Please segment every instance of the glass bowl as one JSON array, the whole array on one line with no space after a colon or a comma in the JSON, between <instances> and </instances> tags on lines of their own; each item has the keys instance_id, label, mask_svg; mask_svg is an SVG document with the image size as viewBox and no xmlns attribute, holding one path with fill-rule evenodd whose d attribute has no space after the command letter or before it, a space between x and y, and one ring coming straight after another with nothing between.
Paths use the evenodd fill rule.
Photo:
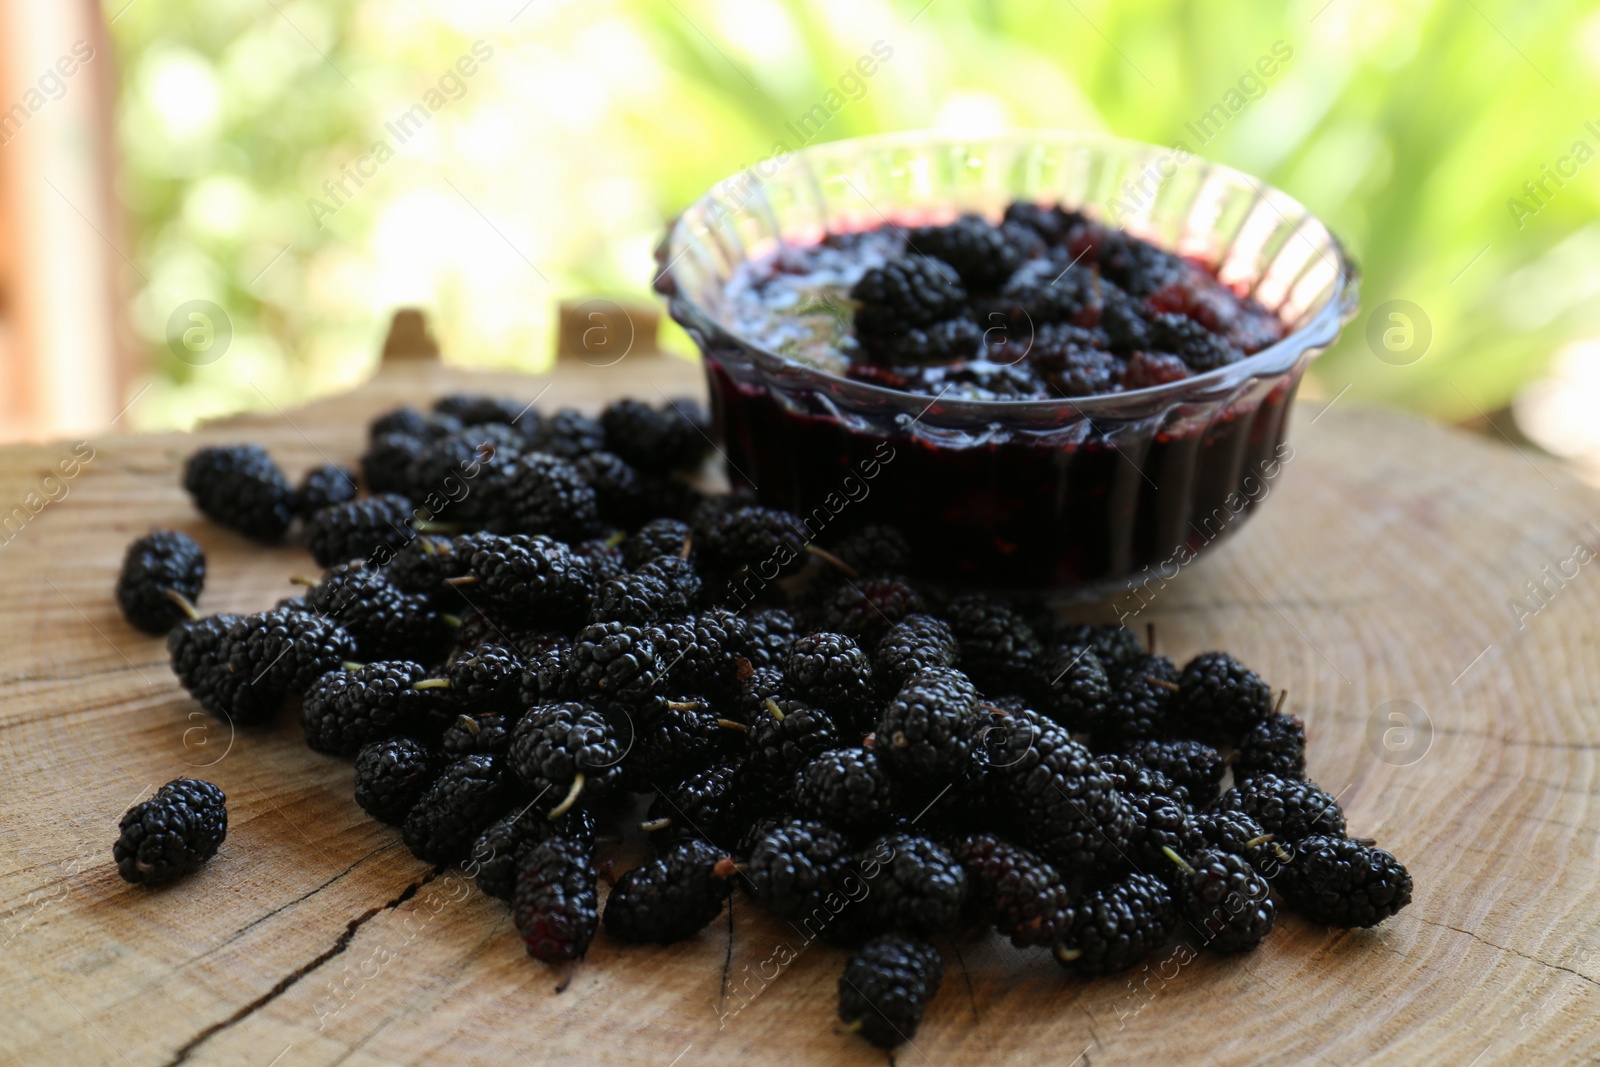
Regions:
<instances>
[{"instance_id":1,"label":"glass bowl","mask_svg":"<svg viewBox=\"0 0 1600 1067\"><path fill-rule=\"evenodd\" d=\"M1097 595L1169 578L1257 510L1293 453L1284 442L1293 395L1310 360L1330 346L1357 308L1357 271L1336 238L1297 201L1241 172L1162 147L1093 135L1033 131L979 139L920 133L832 142L767 160L721 183L681 215L660 252L665 264L656 286L703 353L717 435L731 481L752 488L763 502L795 511L821 545L868 523L892 523L912 540L917 571L948 582ZM1084 398L1020 401L938 400L852 380L778 353L739 332L727 292L740 265L842 231L943 222L969 211L994 219L1017 199L1071 207L1212 267L1224 283L1274 312L1289 331L1281 340L1231 365L1161 386Z\"/></svg>"}]
</instances>

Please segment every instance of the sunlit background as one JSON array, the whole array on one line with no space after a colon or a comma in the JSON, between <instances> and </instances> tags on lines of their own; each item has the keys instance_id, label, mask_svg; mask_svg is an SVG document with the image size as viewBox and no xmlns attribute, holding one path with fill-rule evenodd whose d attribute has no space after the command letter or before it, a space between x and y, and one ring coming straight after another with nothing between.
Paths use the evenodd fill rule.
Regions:
<instances>
[{"instance_id":1,"label":"sunlit background","mask_svg":"<svg viewBox=\"0 0 1600 1067\"><path fill-rule=\"evenodd\" d=\"M6 435L35 436L106 425L135 396L117 429L182 427L236 410L286 405L355 384L372 371L390 313L401 304L425 308L449 361L538 368L553 358L558 300L596 295L648 297L652 248L667 219L722 176L800 141L790 130L875 43L893 54L815 139L919 128L984 133L1019 127L1091 129L1187 148L1261 176L1306 203L1343 237L1364 267L1363 316L1316 366L1310 394L1403 406L1600 466L1600 10L1575 2L1320 0L1285 4L1112 0L450 0L107 0L74 20L9 3L5 100L19 100L79 37L104 46L0 151L15 226L6 260L4 353L15 389ZM223 307L234 331L226 357L200 367L173 356L165 334L173 309L199 298ZM1376 358L1367 341L1367 313L1392 299L1420 307L1433 336L1424 356L1403 366ZM50 284L13 281L72 241L84 245L83 282L75 285L69 258ZM1191 126L1234 91L1245 103L1203 144ZM1273 77L1242 81L1273 50L1287 57ZM101 299L112 306L103 335L62 317L92 320ZM668 323L661 344L690 350Z\"/></svg>"}]
</instances>

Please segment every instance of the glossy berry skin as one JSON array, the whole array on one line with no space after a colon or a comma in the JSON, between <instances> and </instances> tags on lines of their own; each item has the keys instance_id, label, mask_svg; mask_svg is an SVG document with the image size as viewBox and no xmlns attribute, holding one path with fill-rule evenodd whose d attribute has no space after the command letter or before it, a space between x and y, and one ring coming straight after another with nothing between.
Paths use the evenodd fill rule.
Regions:
<instances>
[{"instance_id":1,"label":"glossy berry skin","mask_svg":"<svg viewBox=\"0 0 1600 1067\"><path fill-rule=\"evenodd\" d=\"M869 712L874 696L873 674L868 656L853 639L845 635L823 632L797 638L791 645L783 666L784 674L796 695L831 713L838 719L853 721L870 728L870 722L864 722L863 716Z\"/></svg>"},{"instance_id":2,"label":"glossy berry skin","mask_svg":"<svg viewBox=\"0 0 1600 1067\"><path fill-rule=\"evenodd\" d=\"M218 523L263 543L273 543L281 539L293 518L294 490L271 457L257 445L246 445L202 448L188 459L184 473L184 486L202 512Z\"/></svg>"},{"instance_id":3,"label":"glossy berry skin","mask_svg":"<svg viewBox=\"0 0 1600 1067\"><path fill-rule=\"evenodd\" d=\"M667 825L652 827L650 834L653 845L663 851L683 837L700 837L719 847L734 848L756 815L770 807L770 798L753 793L748 787L748 777L739 764L727 762L715 764L686 776L682 781L660 790L648 809L646 823Z\"/></svg>"},{"instance_id":4,"label":"glossy berry skin","mask_svg":"<svg viewBox=\"0 0 1600 1067\"><path fill-rule=\"evenodd\" d=\"M355 471L333 464L327 464L309 469L295 491L294 510L297 515L305 517L322 508L347 502L356 498L359 488Z\"/></svg>"},{"instance_id":5,"label":"glossy berry skin","mask_svg":"<svg viewBox=\"0 0 1600 1067\"><path fill-rule=\"evenodd\" d=\"M854 320L857 337L865 344L902 335L913 328L921 327L962 315L966 311L967 294L955 270L941 260L919 255L909 255L881 266L868 269L850 291L850 297L859 303Z\"/></svg>"},{"instance_id":6,"label":"glossy berry skin","mask_svg":"<svg viewBox=\"0 0 1600 1067\"><path fill-rule=\"evenodd\" d=\"M447 691L455 708L475 713L494 711L512 713L521 710L518 702L526 666L525 662L516 649L497 643L484 643L446 662L442 674L449 683Z\"/></svg>"},{"instance_id":7,"label":"glossy berry skin","mask_svg":"<svg viewBox=\"0 0 1600 1067\"><path fill-rule=\"evenodd\" d=\"M1302 839L1295 847L1295 855L1278 884L1290 907L1313 922L1346 928L1371 927L1398 912L1412 901L1413 878L1391 852L1337 836L1315 836Z\"/></svg>"},{"instance_id":8,"label":"glossy berry skin","mask_svg":"<svg viewBox=\"0 0 1600 1067\"><path fill-rule=\"evenodd\" d=\"M353 758L367 744L423 727L437 700L432 692L412 688L427 675L422 665L411 661L381 661L350 670L340 667L325 673L310 688L302 701L301 720L309 747L334 755Z\"/></svg>"},{"instance_id":9,"label":"glossy berry skin","mask_svg":"<svg viewBox=\"0 0 1600 1067\"><path fill-rule=\"evenodd\" d=\"M613 700L634 701L649 696L665 678L667 663L664 657L666 637L659 629L614 621L588 625L576 635L572 652L572 670L576 683L586 693Z\"/></svg>"},{"instance_id":10,"label":"glossy berry skin","mask_svg":"<svg viewBox=\"0 0 1600 1067\"><path fill-rule=\"evenodd\" d=\"M358 806L379 821L398 826L437 776L443 765L441 758L430 748L414 738L400 737L369 743L358 752L355 764L355 798Z\"/></svg>"},{"instance_id":11,"label":"glossy berry skin","mask_svg":"<svg viewBox=\"0 0 1600 1067\"><path fill-rule=\"evenodd\" d=\"M169 882L195 870L215 855L228 830L224 791L210 783L195 779L177 779L161 787L152 798L137 805L124 814L119 824L119 836L112 849L120 876L130 883L151 885Z\"/></svg>"},{"instance_id":12,"label":"glossy berry skin","mask_svg":"<svg viewBox=\"0 0 1600 1067\"><path fill-rule=\"evenodd\" d=\"M575 466L566 460L543 453L534 452L520 456L509 467L502 508L510 529L527 534L540 534L566 541L581 540L598 521L599 507L595 492Z\"/></svg>"},{"instance_id":13,"label":"glossy berry skin","mask_svg":"<svg viewBox=\"0 0 1600 1067\"><path fill-rule=\"evenodd\" d=\"M574 810L553 821L529 804L517 804L512 811L490 824L473 844L467 864L477 883L488 895L509 901L513 898L518 871L527 854L537 845L555 836L592 851L595 833L595 824L592 814L585 810Z\"/></svg>"},{"instance_id":14,"label":"glossy berry skin","mask_svg":"<svg viewBox=\"0 0 1600 1067\"><path fill-rule=\"evenodd\" d=\"M1276 913L1267 881L1239 856L1219 850L1205 849L1185 858L1191 870L1182 870L1178 878L1177 897L1183 916L1208 948L1225 953L1253 950L1274 926Z\"/></svg>"},{"instance_id":15,"label":"glossy berry skin","mask_svg":"<svg viewBox=\"0 0 1600 1067\"><path fill-rule=\"evenodd\" d=\"M220 658L236 677L259 689L270 689L281 697L303 693L326 672L354 659L356 647L352 638L332 620L306 611L278 608L243 617L231 627L219 651Z\"/></svg>"},{"instance_id":16,"label":"glossy berry skin","mask_svg":"<svg viewBox=\"0 0 1600 1067\"><path fill-rule=\"evenodd\" d=\"M219 716L227 713L223 705L231 681L219 659L219 653L228 631L245 616L233 614L219 614L181 622L168 632L166 644L173 672L185 689L206 710Z\"/></svg>"},{"instance_id":17,"label":"glossy berry skin","mask_svg":"<svg viewBox=\"0 0 1600 1067\"><path fill-rule=\"evenodd\" d=\"M600 423L603 428L607 447L640 470L658 474L695 466L711 448L710 440L704 431L705 415L697 403L687 400L668 401L656 408L632 398L612 402L601 414Z\"/></svg>"},{"instance_id":18,"label":"glossy berry skin","mask_svg":"<svg viewBox=\"0 0 1600 1067\"><path fill-rule=\"evenodd\" d=\"M116 599L126 619L138 629L153 635L164 635L175 625L188 617L184 609L168 595L169 591L180 595L192 604L200 597L206 574L205 557L199 545L186 534L175 531L155 531L128 544L115 590Z\"/></svg>"},{"instance_id":19,"label":"glossy berry skin","mask_svg":"<svg viewBox=\"0 0 1600 1067\"><path fill-rule=\"evenodd\" d=\"M1050 698L1046 705L1051 718L1069 730L1107 732L1110 725L1109 707L1113 694L1110 676L1094 648L1085 644L1059 644L1050 649L1041 662L1041 678Z\"/></svg>"},{"instance_id":20,"label":"glossy berry skin","mask_svg":"<svg viewBox=\"0 0 1600 1067\"><path fill-rule=\"evenodd\" d=\"M755 839L744 862L740 885L753 899L776 918L789 919L811 915L828 895L839 890L850 867L852 853L848 842L841 834L818 822L790 818L768 826Z\"/></svg>"},{"instance_id":21,"label":"glossy berry skin","mask_svg":"<svg viewBox=\"0 0 1600 1067\"><path fill-rule=\"evenodd\" d=\"M911 832L899 832L881 838L866 850L867 855L888 856L872 883L872 890L864 902L881 929L928 935L947 931L956 924L967 898L967 875L961 864L942 846L927 838Z\"/></svg>"},{"instance_id":22,"label":"glossy berry skin","mask_svg":"<svg viewBox=\"0 0 1600 1067\"><path fill-rule=\"evenodd\" d=\"M1179 680L1180 689L1174 712L1175 728L1193 732L1185 734L1204 740L1216 739L1233 743L1272 713L1272 696L1270 688L1258 676L1226 652L1206 652L1197 656L1186 665Z\"/></svg>"},{"instance_id":23,"label":"glossy berry skin","mask_svg":"<svg viewBox=\"0 0 1600 1067\"><path fill-rule=\"evenodd\" d=\"M752 568L764 578L794 574L804 567L810 558L805 551L808 535L797 517L786 511L754 505L733 508L717 515L701 531L697 543L716 564L729 571L735 571L742 567Z\"/></svg>"},{"instance_id":24,"label":"glossy berry skin","mask_svg":"<svg viewBox=\"0 0 1600 1067\"><path fill-rule=\"evenodd\" d=\"M879 1048L892 1048L913 1038L926 1008L943 980L943 965L938 951L931 943L919 937L890 933L873 939L851 957L839 982L839 1017L845 1025Z\"/></svg>"},{"instance_id":25,"label":"glossy berry skin","mask_svg":"<svg viewBox=\"0 0 1600 1067\"><path fill-rule=\"evenodd\" d=\"M782 608L761 609L744 616L746 639L745 653L753 668L776 667L781 665L793 640L799 635L799 624L792 613Z\"/></svg>"},{"instance_id":26,"label":"glossy berry skin","mask_svg":"<svg viewBox=\"0 0 1600 1067\"><path fill-rule=\"evenodd\" d=\"M1097 740L1103 738L1115 745L1159 737L1165 734L1173 717L1177 694L1173 687L1179 683L1179 672L1170 660L1163 656L1141 655L1128 663L1113 679L1113 688L1103 721L1092 729Z\"/></svg>"},{"instance_id":27,"label":"glossy berry skin","mask_svg":"<svg viewBox=\"0 0 1600 1067\"><path fill-rule=\"evenodd\" d=\"M325 567L358 559L368 559L382 546L401 544L415 536L409 525L415 517L413 506L407 498L393 492L333 505L316 511L305 522L307 547L320 566Z\"/></svg>"},{"instance_id":28,"label":"glossy berry skin","mask_svg":"<svg viewBox=\"0 0 1600 1067\"><path fill-rule=\"evenodd\" d=\"M1207 807L1218 794L1221 781L1227 769L1223 757L1213 748L1198 741L1176 740L1168 741L1152 739L1130 744L1121 750L1122 755L1150 769L1161 773L1176 784L1182 786L1197 807Z\"/></svg>"},{"instance_id":29,"label":"glossy berry skin","mask_svg":"<svg viewBox=\"0 0 1600 1067\"><path fill-rule=\"evenodd\" d=\"M458 555L469 555L469 575L476 580L469 594L479 603L493 609L497 616L507 623L557 629L584 619L595 584L591 566L562 543L545 536L518 534L504 536L479 534L458 538L454 549Z\"/></svg>"},{"instance_id":30,"label":"glossy berry skin","mask_svg":"<svg viewBox=\"0 0 1600 1067\"><path fill-rule=\"evenodd\" d=\"M1257 821L1240 811L1213 810L1197 814L1194 818L1194 827L1200 838L1210 848L1239 856L1270 882L1275 882L1284 872L1293 855L1293 843L1279 844Z\"/></svg>"},{"instance_id":31,"label":"glossy berry skin","mask_svg":"<svg viewBox=\"0 0 1600 1067\"><path fill-rule=\"evenodd\" d=\"M1052 946L1060 939L1055 924L1070 902L1066 886L1057 870L1042 858L989 832L964 835L952 843L950 853L966 872L968 888L967 911L988 924L1018 947Z\"/></svg>"},{"instance_id":32,"label":"glossy berry skin","mask_svg":"<svg viewBox=\"0 0 1600 1067\"><path fill-rule=\"evenodd\" d=\"M511 786L504 764L495 756L471 755L452 761L423 793L408 813L402 826L402 840L417 858L430 863L452 863L466 856L476 838L503 808L510 794Z\"/></svg>"},{"instance_id":33,"label":"glossy berry skin","mask_svg":"<svg viewBox=\"0 0 1600 1067\"><path fill-rule=\"evenodd\" d=\"M365 563L339 564L328 571L317 584L307 589L305 604L313 612L333 620L355 639L360 660L409 659L433 661L448 650L453 632L426 595L406 593L389 580L387 570L368 567Z\"/></svg>"},{"instance_id":34,"label":"glossy berry skin","mask_svg":"<svg viewBox=\"0 0 1600 1067\"><path fill-rule=\"evenodd\" d=\"M1070 905L1062 922L1063 937L1056 949L1056 960L1067 970L1087 978L1112 973L1133 967L1170 938L1179 920L1173 892L1161 879L1151 874L1136 873L1085 895Z\"/></svg>"},{"instance_id":35,"label":"glossy berry skin","mask_svg":"<svg viewBox=\"0 0 1600 1067\"><path fill-rule=\"evenodd\" d=\"M670 517L657 517L646 522L623 542L621 547L626 565L631 569L636 569L662 556L684 557L687 550L692 552L693 530L686 522Z\"/></svg>"},{"instance_id":36,"label":"glossy berry skin","mask_svg":"<svg viewBox=\"0 0 1600 1067\"><path fill-rule=\"evenodd\" d=\"M1233 769L1236 779L1243 780L1263 774L1272 774L1285 779L1304 779L1306 770L1306 740L1304 724L1296 716L1275 714L1256 724L1240 740Z\"/></svg>"},{"instance_id":37,"label":"glossy berry skin","mask_svg":"<svg viewBox=\"0 0 1600 1067\"><path fill-rule=\"evenodd\" d=\"M529 710L514 727L508 764L537 798L536 802L544 811L556 808L572 789L579 774L583 775L582 794L591 797L601 795L621 782L622 762L632 738L621 734L601 711L577 701L537 706Z\"/></svg>"},{"instance_id":38,"label":"glossy berry skin","mask_svg":"<svg viewBox=\"0 0 1600 1067\"><path fill-rule=\"evenodd\" d=\"M604 923L607 933L624 941L671 944L694 936L720 913L730 891L734 870L727 853L701 840L687 839L671 847L663 856L628 872L614 885L605 906Z\"/></svg>"},{"instance_id":39,"label":"glossy berry skin","mask_svg":"<svg viewBox=\"0 0 1600 1067\"><path fill-rule=\"evenodd\" d=\"M1311 782L1282 779L1267 773L1232 788L1218 800L1215 806L1219 810L1238 811L1250 816L1281 843L1295 842L1315 834L1343 837L1345 830L1345 817L1336 800Z\"/></svg>"},{"instance_id":40,"label":"glossy berry skin","mask_svg":"<svg viewBox=\"0 0 1600 1067\"><path fill-rule=\"evenodd\" d=\"M953 599L945 609L944 616L960 644L962 667L979 687L996 692L1015 691L1017 678L1027 679L1030 684L1039 671L1043 650L1034 632L1022 616L1008 605L979 594L970 594Z\"/></svg>"},{"instance_id":41,"label":"glossy berry skin","mask_svg":"<svg viewBox=\"0 0 1600 1067\"><path fill-rule=\"evenodd\" d=\"M971 745L977 722L978 691L963 673L946 667L933 667L914 675L889 703L877 725L874 750L890 773L910 780L943 781L963 773L971 758Z\"/></svg>"},{"instance_id":42,"label":"glossy berry skin","mask_svg":"<svg viewBox=\"0 0 1600 1067\"><path fill-rule=\"evenodd\" d=\"M765 795L786 795L793 787L795 772L815 758L840 746L844 740L837 725L831 716L798 700L773 698L773 707L764 703L752 713L746 737L748 756L744 766L753 792Z\"/></svg>"},{"instance_id":43,"label":"glossy berry skin","mask_svg":"<svg viewBox=\"0 0 1600 1067\"><path fill-rule=\"evenodd\" d=\"M891 785L889 777L875 753L865 749L835 749L821 754L796 773L794 789L794 811L805 818L814 819L850 832L870 832L886 825L891 815Z\"/></svg>"},{"instance_id":44,"label":"glossy berry skin","mask_svg":"<svg viewBox=\"0 0 1600 1067\"><path fill-rule=\"evenodd\" d=\"M553 836L529 849L520 862L513 895L513 919L530 957L555 964L584 956L598 926L595 869L588 844Z\"/></svg>"},{"instance_id":45,"label":"glossy berry skin","mask_svg":"<svg viewBox=\"0 0 1600 1067\"><path fill-rule=\"evenodd\" d=\"M890 628L878 643L874 657L874 674L879 685L886 690L898 691L912 676L925 669L937 667L954 667L959 663L960 647L947 623L930 614L910 614Z\"/></svg>"}]
</instances>

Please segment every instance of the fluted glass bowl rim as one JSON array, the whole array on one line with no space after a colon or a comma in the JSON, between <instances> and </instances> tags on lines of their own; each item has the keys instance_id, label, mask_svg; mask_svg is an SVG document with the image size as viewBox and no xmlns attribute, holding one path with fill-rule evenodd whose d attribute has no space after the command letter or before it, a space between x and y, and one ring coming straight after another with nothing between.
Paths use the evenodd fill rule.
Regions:
<instances>
[{"instance_id":1,"label":"fluted glass bowl rim","mask_svg":"<svg viewBox=\"0 0 1600 1067\"><path fill-rule=\"evenodd\" d=\"M1297 209L1303 221L1315 221L1327 234L1337 271L1324 304L1298 327L1273 344L1222 368L1162 385L1084 397L1031 400L942 399L850 379L777 352L728 327L689 295L677 268L689 248L691 220L715 201L720 190L748 180L758 189L768 181L750 166L715 184L678 217L668 236L666 277L670 280L669 312L684 327L704 331L708 337L696 340L710 353L709 336L748 353L759 368L781 375L786 387L825 386L834 397L876 407L898 405L971 418L1018 418L1033 422L1101 416L1124 418L1159 413L1180 404L1226 398L1247 382L1280 376L1294 369L1308 352L1314 355L1332 344L1358 308L1359 269L1334 231L1295 198L1235 168L1195 155L1192 162L1254 191L1258 202L1270 196ZM917 148L998 145L1053 147L1067 149L1098 148L1132 152L1171 152L1167 147L1098 133L1057 130L1030 130L970 137L933 131L885 133L824 143L797 150L784 158L782 165L802 167L818 158ZM885 210L892 216L895 204Z\"/></svg>"}]
</instances>

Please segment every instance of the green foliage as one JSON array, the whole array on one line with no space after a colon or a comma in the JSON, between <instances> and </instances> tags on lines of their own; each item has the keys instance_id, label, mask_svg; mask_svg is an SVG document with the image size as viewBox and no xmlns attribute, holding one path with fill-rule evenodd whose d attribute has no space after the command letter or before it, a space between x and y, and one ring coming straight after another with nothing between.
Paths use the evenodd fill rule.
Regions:
<instances>
[{"instance_id":1,"label":"green foliage","mask_svg":"<svg viewBox=\"0 0 1600 1067\"><path fill-rule=\"evenodd\" d=\"M113 26L121 73L121 193L131 218L130 256L149 279L134 308L159 387L140 413L147 424L182 424L222 411L297 400L359 379L397 302L424 303L453 359L537 366L549 357L557 298L600 291L648 294L651 246L668 218L732 170L799 143L792 128L878 40L894 55L824 126L817 141L901 128L1087 127L1189 149L1257 175L1297 197L1338 231L1363 265L1363 315L1315 369L1323 389L1455 416L1500 406L1565 343L1598 333L1600 159L1557 184L1545 176L1581 140L1599 151L1600 14L1568 1L1521 7L1501 0L1323 0L1263 6L1174 0L854 0L847 4L776 0L535 0L498 6L346 0L268 4L170 0L132 5ZM413 105L479 40L494 53L418 141L402 146L328 218L307 205L388 135L384 124ZM162 337L170 309L196 296L219 302L234 320L234 349L216 364L196 368L168 354ZM1430 317L1434 343L1424 359L1404 367L1378 361L1365 344L1366 313L1391 298L1413 301ZM1233 89L1248 101L1202 144L1193 129ZM1251 72L1277 46L1292 53L1269 78ZM1545 181L1536 201L1524 185Z\"/></svg>"}]
</instances>

